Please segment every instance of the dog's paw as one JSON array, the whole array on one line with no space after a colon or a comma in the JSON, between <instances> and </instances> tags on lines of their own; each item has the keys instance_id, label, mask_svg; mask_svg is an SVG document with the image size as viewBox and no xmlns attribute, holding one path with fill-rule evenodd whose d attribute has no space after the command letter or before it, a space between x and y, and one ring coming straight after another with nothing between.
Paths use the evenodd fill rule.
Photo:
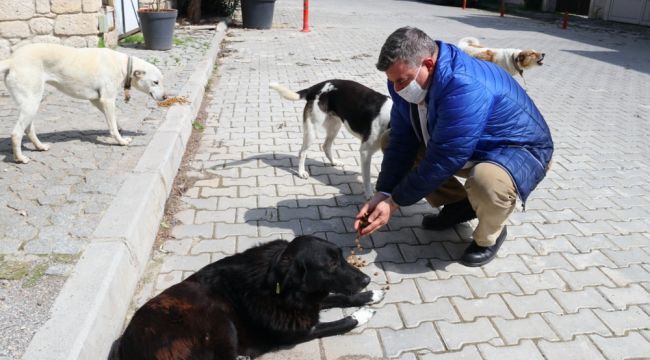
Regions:
<instances>
[{"instance_id":1,"label":"dog's paw","mask_svg":"<svg viewBox=\"0 0 650 360\"><path fill-rule=\"evenodd\" d=\"M17 163L27 164L30 160L31 159L26 156L22 155L18 155L20 156L14 156L14 161Z\"/></svg>"},{"instance_id":2,"label":"dog's paw","mask_svg":"<svg viewBox=\"0 0 650 360\"><path fill-rule=\"evenodd\" d=\"M38 146L36 146L37 150L42 151L48 151L50 149L50 145L48 144L41 144Z\"/></svg>"},{"instance_id":3,"label":"dog's paw","mask_svg":"<svg viewBox=\"0 0 650 360\"><path fill-rule=\"evenodd\" d=\"M358 322L357 326L360 326L368 322L376 312L374 309L366 308L364 307L354 312L351 316L354 319Z\"/></svg>"},{"instance_id":4,"label":"dog's paw","mask_svg":"<svg viewBox=\"0 0 650 360\"><path fill-rule=\"evenodd\" d=\"M385 295L385 291L383 290L371 290L372 296L370 300L367 304L374 304L378 303L383 300L383 299Z\"/></svg>"},{"instance_id":5,"label":"dog's paw","mask_svg":"<svg viewBox=\"0 0 650 360\"><path fill-rule=\"evenodd\" d=\"M299 177L303 178L301 179L305 179L309 178L309 173L306 171L304 170L302 170L298 172Z\"/></svg>"},{"instance_id":6,"label":"dog's paw","mask_svg":"<svg viewBox=\"0 0 650 360\"><path fill-rule=\"evenodd\" d=\"M344 162L340 160L335 159L331 161L331 166L343 166L344 164Z\"/></svg>"},{"instance_id":7,"label":"dog's paw","mask_svg":"<svg viewBox=\"0 0 650 360\"><path fill-rule=\"evenodd\" d=\"M128 137L124 137L122 138L117 140L120 145L124 146L128 145L132 142L132 138Z\"/></svg>"}]
</instances>

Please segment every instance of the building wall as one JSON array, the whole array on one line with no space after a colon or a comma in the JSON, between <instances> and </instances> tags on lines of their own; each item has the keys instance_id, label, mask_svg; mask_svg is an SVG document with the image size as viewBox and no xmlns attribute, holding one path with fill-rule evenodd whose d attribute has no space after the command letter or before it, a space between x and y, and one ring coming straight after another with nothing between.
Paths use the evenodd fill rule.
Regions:
<instances>
[{"instance_id":1,"label":"building wall","mask_svg":"<svg viewBox=\"0 0 650 360\"><path fill-rule=\"evenodd\" d=\"M17 48L27 43L53 43L76 47L97 47L102 36L98 29L100 11L102 7L102 0L0 0L0 59L6 58Z\"/></svg>"}]
</instances>

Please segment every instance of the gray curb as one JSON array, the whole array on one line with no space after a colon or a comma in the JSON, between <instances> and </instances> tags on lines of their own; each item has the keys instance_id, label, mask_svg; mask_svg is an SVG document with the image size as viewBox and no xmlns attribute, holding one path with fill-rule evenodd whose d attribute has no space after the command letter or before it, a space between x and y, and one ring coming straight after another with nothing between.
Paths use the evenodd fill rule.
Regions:
<instances>
[{"instance_id":1,"label":"gray curb","mask_svg":"<svg viewBox=\"0 0 650 360\"><path fill-rule=\"evenodd\" d=\"M146 148L136 167L130 173L95 230L91 240L53 305L50 319L38 330L22 358L27 360L70 359L99 359L106 358L113 340L119 336L133 293L148 261L153 243L157 234L165 203L185 150L192 128L191 123L198 113L205 89L227 28L225 22L220 22L205 59L201 62L181 91L191 101L191 105L171 107L167 112L165 119Z\"/></svg>"}]
</instances>

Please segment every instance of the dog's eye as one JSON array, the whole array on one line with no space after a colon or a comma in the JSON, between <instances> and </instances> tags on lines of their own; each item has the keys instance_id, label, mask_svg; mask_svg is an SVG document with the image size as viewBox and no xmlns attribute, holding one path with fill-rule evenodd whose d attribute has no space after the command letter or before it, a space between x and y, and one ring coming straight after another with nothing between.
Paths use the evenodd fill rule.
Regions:
<instances>
[{"instance_id":1,"label":"dog's eye","mask_svg":"<svg viewBox=\"0 0 650 360\"><path fill-rule=\"evenodd\" d=\"M159 81L153 81L154 86L155 85L159 85Z\"/></svg>"},{"instance_id":2,"label":"dog's eye","mask_svg":"<svg viewBox=\"0 0 650 360\"><path fill-rule=\"evenodd\" d=\"M334 260L333 260L329 262L329 270L331 271L335 270L338 266L339 265L338 261Z\"/></svg>"}]
</instances>

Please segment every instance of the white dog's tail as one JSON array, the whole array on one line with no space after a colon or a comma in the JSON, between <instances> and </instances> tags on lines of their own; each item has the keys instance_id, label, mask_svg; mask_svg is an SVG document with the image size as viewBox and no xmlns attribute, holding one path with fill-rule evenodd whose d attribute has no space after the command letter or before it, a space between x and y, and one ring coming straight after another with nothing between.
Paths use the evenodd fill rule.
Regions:
<instances>
[{"instance_id":1,"label":"white dog's tail","mask_svg":"<svg viewBox=\"0 0 650 360\"><path fill-rule=\"evenodd\" d=\"M282 97L289 100L293 101L297 101L301 99L301 95L275 82L269 83L269 87L277 91L280 95Z\"/></svg>"},{"instance_id":2,"label":"white dog's tail","mask_svg":"<svg viewBox=\"0 0 650 360\"><path fill-rule=\"evenodd\" d=\"M5 59L7 60L0 61L0 75L3 75L8 71L11 64L11 60L9 59Z\"/></svg>"},{"instance_id":3,"label":"white dog's tail","mask_svg":"<svg viewBox=\"0 0 650 360\"><path fill-rule=\"evenodd\" d=\"M463 37L458 43L458 47L461 48L473 46L476 47L480 46L480 44L479 40L473 37Z\"/></svg>"}]
</instances>

